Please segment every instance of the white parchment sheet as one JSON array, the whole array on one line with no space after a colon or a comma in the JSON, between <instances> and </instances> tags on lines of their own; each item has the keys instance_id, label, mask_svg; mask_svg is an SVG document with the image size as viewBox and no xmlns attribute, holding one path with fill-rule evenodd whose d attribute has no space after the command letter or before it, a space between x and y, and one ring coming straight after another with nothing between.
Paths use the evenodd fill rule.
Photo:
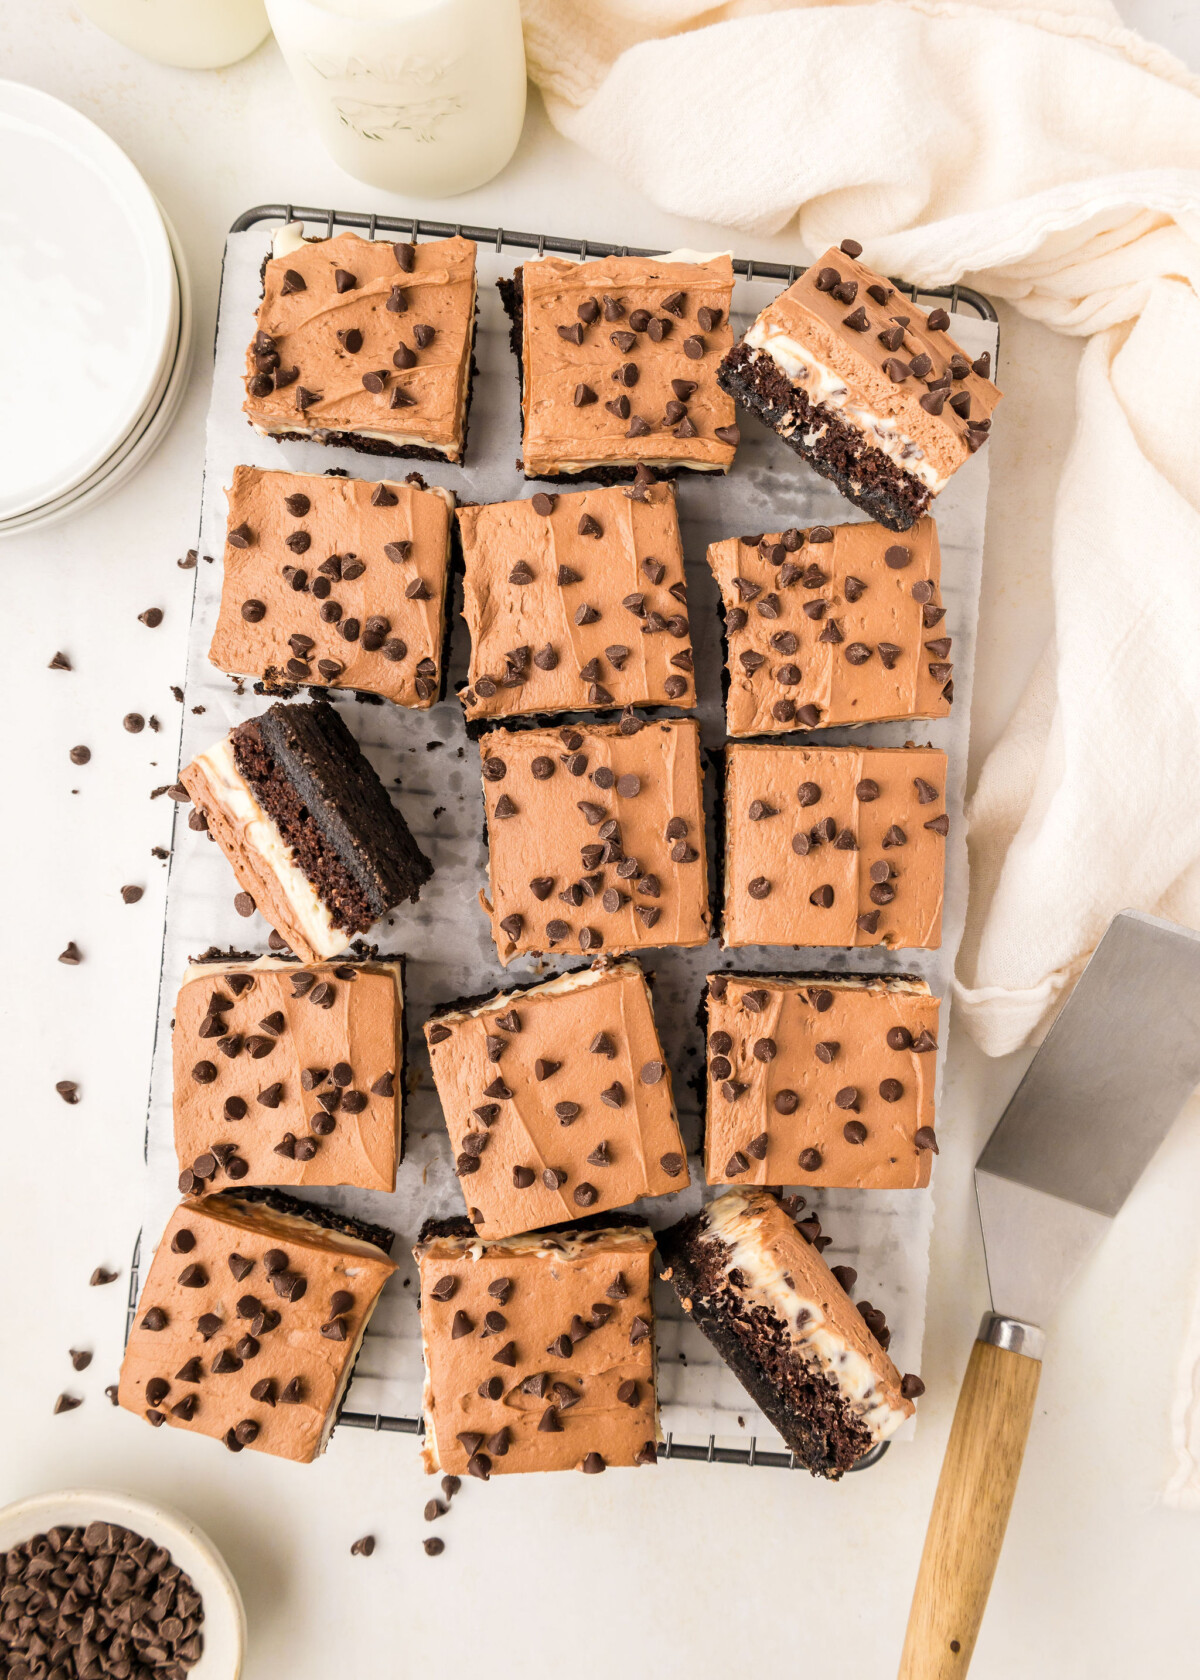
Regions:
<instances>
[{"instance_id":1,"label":"white parchment sheet","mask_svg":"<svg viewBox=\"0 0 1200 1680\"><path fill-rule=\"evenodd\" d=\"M399 1270L372 1320L347 1403L350 1410L412 1417L419 1414L422 1368L411 1245L425 1217L465 1211L423 1044L422 1024L435 1003L535 979L539 971L529 958L500 969L476 893L487 878L478 749L467 740L455 698L421 714L333 693L336 702L436 869L419 902L386 919L370 937L407 955L410 1088L406 1112L407 1150L394 1195L349 1190L313 1190L312 1197L395 1229ZM377 459L308 442L277 444L254 433L241 411L243 354L250 337L272 228L265 223L228 239L219 315L182 734L182 762L269 703L247 684L244 696L206 658L218 610L226 508L224 492L238 463L319 473L335 466L359 477L402 476L413 467L466 498L491 502L532 494L514 465L521 448L517 372L494 280L512 272L524 253L480 247L477 359L466 468ZM671 1068L686 1142L694 1149L700 1128L692 1084L703 1048L696 1006L708 968L920 972L939 996L947 996L967 903L967 859L962 814L988 472L986 448L961 470L937 502L946 632L953 637L955 704L947 721L821 732L821 741L900 745L907 737L932 742L949 754L946 808L950 815L942 948L935 952L738 950L732 963L718 948L650 953L657 1020ZM723 742L718 595L705 561L706 544L729 535L862 517L784 445L753 420L739 414L744 437L729 478L683 475L678 487L702 732L709 750ZM171 1103L171 1024L176 993L188 958L212 945L265 951L269 929L259 916L245 921L234 910L235 879L218 847L187 827L185 807L177 809L169 881L157 1036L149 1100L143 1270L177 1196ZM825 1259L857 1267L857 1293L883 1308L893 1332L891 1352L900 1371L920 1371L933 1197L929 1192L809 1191L808 1198L834 1242ZM697 1330L682 1319L669 1287L658 1286L662 1424L676 1439L778 1449L779 1438ZM779 290L779 283L739 280L733 297L737 331ZM963 311L951 329L970 354L996 349L996 326ZM642 1207L655 1226L673 1222L709 1192L698 1186ZM453 631L449 693L467 670L467 634L460 618Z\"/></svg>"}]
</instances>

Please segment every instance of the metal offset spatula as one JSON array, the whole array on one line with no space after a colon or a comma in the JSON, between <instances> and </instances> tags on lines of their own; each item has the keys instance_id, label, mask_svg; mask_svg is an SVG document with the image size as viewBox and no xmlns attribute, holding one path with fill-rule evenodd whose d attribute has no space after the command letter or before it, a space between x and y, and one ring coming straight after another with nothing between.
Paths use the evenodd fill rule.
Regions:
<instances>
[{"instance_id":1,"label":"metal offset spatula","mask_svg":"<svg viewBox=\"0 0 1200 1680\"><path fill-rule=\"evenodd\" d=\"M1131 910L1116 915L978 1159L975 1178L992 1303L970 1356L932 1509L900 1665L900 1680L958 1680L967 1672L1002 1544L1033 1412L1046 1327L1064 1290L1105 1233L1200 1077L1200 933Z\"/></svg>"}]
</instances>

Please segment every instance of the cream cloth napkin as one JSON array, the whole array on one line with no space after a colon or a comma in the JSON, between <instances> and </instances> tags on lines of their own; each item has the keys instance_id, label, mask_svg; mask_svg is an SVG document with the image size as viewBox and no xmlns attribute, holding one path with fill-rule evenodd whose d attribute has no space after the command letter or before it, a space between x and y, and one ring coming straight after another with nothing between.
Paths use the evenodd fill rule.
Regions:
<instances>
[{"instance_id":1,"label":"cream cloth napkin","mask_svg":"<svg viewBox=\"0 0 1200 1680\"><path fill-rule=\"evenodd\" d=\"M1037 6L909 0L799 6L750 0L709 8L683 0L524 0L529 63L556 126L672 211L748 231L777 231L798 217L799 240L814 254L852 233L874 267L933 284L964 277L1060 331L1091 337L1079 371L1076 433L1060 485L1053 536L1054 637L1003 739L986 762L970 807L973 905L956 994L961 1017L987 1053L1001 1055L1043 1032L1114 911L1133 905L1200 926L1200 800L1191 791L1200 753L1200 77L1122 26L1108 0L1062 0Z\"/></svg>"},{"instance_id":2,"label":"cream cloth napkin","mask_svg":"<svg viewBox=\"0 0 1200 1680\"><path fill-rule=\"evenodd\" d=\"M873 267L932 285L965 278L1060 331L1089 338L1078 373L1076 428L1059 487L1051 541L1055 631L1006 732L985 763L969 809L973 903L956 994L960 1015L984 1050L997 1056L1042 1035L1114 912L1136 906L1200 927L1200 77L1123 27L1108 0L983 1L881 0L874 4L801 4L756 0L706 7L693 0L523 0L529 65L555 125L671 211L744 230L774 232L797 220L798 241L814 254L852 234ZM1200 1506L1200 1303L1173 1418L1179 1469L1168 1498Z\"/></svg>"}]
</instances>

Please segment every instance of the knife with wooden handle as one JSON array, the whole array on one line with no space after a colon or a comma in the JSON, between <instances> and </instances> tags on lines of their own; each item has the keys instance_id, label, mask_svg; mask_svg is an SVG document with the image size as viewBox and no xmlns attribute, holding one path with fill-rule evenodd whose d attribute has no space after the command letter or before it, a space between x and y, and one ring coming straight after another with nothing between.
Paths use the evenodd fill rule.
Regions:
<instances>
[{"instance_id":1,"label":"knife with wooden handle","mask_svg":"<svg viewBox=\"0 0 1200 1680\"><path fill-rule=\"evenodd\" d=\"M900 1680L962 1680L971 1661L1012 1506L1037 1394L1046 1325L1069 1282L1099 1242L1200 1078L1200 934L1137 911L1115 916L975 1165L975 1180L993 1310L985 1316L969 1359L932 1508L899 1671Z\"/></svg>"}]
</instances>

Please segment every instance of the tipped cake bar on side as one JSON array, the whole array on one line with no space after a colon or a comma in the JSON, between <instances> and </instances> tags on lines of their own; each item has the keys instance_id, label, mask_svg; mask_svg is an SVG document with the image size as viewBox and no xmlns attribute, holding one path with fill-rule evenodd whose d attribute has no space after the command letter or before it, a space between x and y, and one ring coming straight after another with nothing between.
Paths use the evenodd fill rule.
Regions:
<instances>
[{"instance_id":1,"label":"tipped cake bar on side","mask_svg":"<svg viewBox=\"0 0 1200 1680\"><path fill-rule=\"evenodd\" d=\"M123 1359L118 1390L118 1403L157 1426L177 1427L219 1439L234 1453L246 1447L298 1462L310 1462L324 1450L342 1404L367 1325L383 1287L397 1267L388 1257L394 1233L270 1190L182 1201L170 1219L148 1268Z\"/></svg>"},{"instance_id":2,"label":"tipped cake bar on side","mask_svg":"<svg viewBox=\"0 0 1200 1680\"><path fill-rule=\"evenodd\" d=\"M794 1184L874 1190L923 1188L929 1183L932 1155L938 1150L933 1118L939 1001L923 980L903 975L750 975L721 972L708 976L706 1002L708 1054L704 1168L709 1183Z\"/></svg>"},{"instance_id":3,"label":"tipped cake bar on side","mask_svg":"<svg viewBox=\"0 0 1200 1680\"><path fill-rule=\"evenodd\" d=\"M228 858L242 888L293 951L307 962L333 957L395 905L416 898L433 871L341 717L328 703L276 704L243 723L181 770L180 780Z\"/></svg>"},{"instance_id":4,"label":"tipped cake bar on side","mask_svg":"<svg viewBox=\"0 0 1200 1680\"><path fill-rule=\"evenodd\" d=\"M200 1196L240 1182L252 1185L348 1185L390 1193L403 1147L402 1126L405 1058L403 958L358 959L307 965L261 956L256 959L193 963L187 970L176 1001L173 1029L175 1140L182 1192Z\"/></svg>"},{"instance_id":5,"label":"tipped cake bar on side","mask_svg":"<svg viewBox=\"0 0 1200 1680\"><path fill-rule=\"evenodd\" d=\"M257 431L280 440L309 439L370 454L459 463L464 455L471 384L476 297L475 244L460 237L419 243L368 241L353 233L307 241L294 223L278 231L265 268L255 336L247 350L245 412Z\"/></svg>"},{"instance_id":6,"label":"tipped cake bar on side","mask_svg":"<svg viewBox=\"0 0 1200 1680\"><path fill-rule=\"evenodd\" d=\"M655 1025L648 982L636 961L603 959L596 966L436 1013L425 1026L433 1075L456 1160L456 1169L474 1226L482 1237L499 1238L625 1205L645 1196L666 1194L689 1184L686 1155L678 1127L671 1077Z\"/></svg>"},{"instance_id":7,"label":"tipped cake bar on side","mask_svg":"<svg viewBox=\"0 0 1200 1680\"><path fill-rule=\"evenodd\" d=\"M951 642L941 625L939 542L934 519L924 516L901 540L874 521L728 539L709 546L707 561L721 592L727 647L726 725L732 737L948 715L953 694Z\"/></svg>"},{"instance_id":8,"label":"tipped cake bar on side","mask_svg":"<svg viewBox=\"0 0 1200 1680\"><path fill-rule=\"evenodd\" d=\"M610 1467L654 1464L657 1454L656 1362L652 1292L653 1235L640 1220L599 1218L575 1229L483 1241L465 1220L427 1224L414 1251L420 1274L420 1311L425 1366L423 1459L428 1472L468 1473L486 1481L493 1473L577 1469L593 1475Z\"/></svg>"},{"instance_id":9,"label":"tipped cake bar on side","mask_svg":"<svg viewBox=\"0 0 1200 1680\"><path fill-rule=\"evenodd\" d=\"M368 482L337 476L268 471L243 465L236 467L230 489L220 611L209 652L210 662L227 673L259 678L276 693L297 685L347 688L377 694L399 705L427 709L443 693L454 496L440 487L427 488L417 473L402 482Z\"/></svg>"},{"instance_id":10,"label":"tipped cake bar on side","mask_svg":"<svg viewBox=\"0 0 1200 1680\"><path fill-rule=\"evenodd\" d=\"M856 1307L810 1236L820 1225L810 1220L799 1228L776 1196L765 1189L726 1190L692 1216L657 1235L664 1271L686 1310L802 1464L813 1474L836 1480L881 1441L888 1439L911 1416L924 1384L915 1376L901 1377L877 1337L890 1340L882 1314L866 1302ZM849 1288L857 1280L851 1268L838 1267Z\"/></svg>"},{"instance_id":11,"label":"tipped cake bar on side","mask_svg":"<svg viewBox=\"0 0 1200 1680\"><path fill-rule=\"evenodd\" d=\"M761 419L851 501L893 531L908 530L960 467L986 442L1000 393L989 378L990 359L986 354L972 362L949 335L950 315L941 307L928 313L859 261L861 247L851 240L828 252L765 309L721 363L717 377L724 390Z\"/></svg>"}]
</instances>

